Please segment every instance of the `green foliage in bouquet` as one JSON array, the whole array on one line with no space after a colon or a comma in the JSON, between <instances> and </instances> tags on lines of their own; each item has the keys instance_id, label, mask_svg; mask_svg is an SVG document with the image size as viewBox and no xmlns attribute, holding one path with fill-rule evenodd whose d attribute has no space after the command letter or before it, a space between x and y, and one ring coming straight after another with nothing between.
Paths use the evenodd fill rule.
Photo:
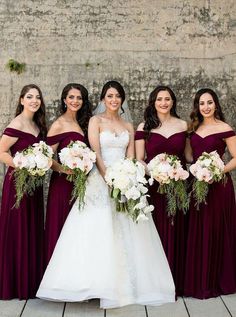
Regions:
<instances>
[{"instance_id":1,"label":"green foliage in bouquet","mask_svg":"<svg viewBox=\"0 0 236 317\"><path fill-rule=\"evenodd\" d=\"M32 196L36 188L43 185L44 180L44 176L34 176L29 174L27 170L28 169L23 168L23 169L16 168L13 172L14 176L14 180L16 192L15 199L16 197L16 201L13 207L14 208L19 208L20 204L21 201L25 193L31 196Z\"/></svg>"},{"instance_id":2,"label":"green foliage in bouquet","mask_svg":"<svg viewBox=\"0 0 236 317\"><path fill-rule=\"evenodd\" d=\"M49 146L43 141L39 142L29 146L21 152L16 152L13 158L13 162L15 166L15 168L12 174L14 176L14 180L16 192L16 202L14 206L16 208L18 208L22 199L24 194L33 195L36 188L43 185L45 174L47 170L51 167L52 163L52 158L53 152L50 146Z\"/></svg>"},{"instance_id":3,"label":"green foliage in bouquet","mask_svg":"<svg viewBox=\"0 0 236 317\"><path fill-rule=\"evenodd\" d=\"M192 195L195 201L195 206L198 211L201 203L207 204L206 198L208 194L210 184L204 181L200 181L196 179L194 179L192 189L191 195ZM226 175L221 175L221 178L217 179L216 182L222 182L225 186L227 179Z\"/></svg>"},{"instance_id":4,"label":"green foliage in bouquet","mask_svg":"<svg viewBox=\"0 0 236 317\"><path fill-rule=\"evenodd\" d=\"M166 184L159 185L158 190L159 194L164 194L166 195L167 203L167 210L168 216L173 217L176 215L177 209L182 210L185 214L189 208L190 198L187 191L187 189L186 182L182 180L177 181L171 180L170 183Z\"/></svg>"},{"instance_id":5,"label":"green foliage in bouquet","mask_svg":"<svg viewBox=\"0 0 236 317\"><path fill-rule=\"evenodd\" d=\"M67 180L73 183L74 184L71 196L71 200L69 201L71 202L76 199L78 199L79 207L79 209L83 208L84 204L84 200L86 188L85 184L86 182L87 177L86 173L82 171L79 169L74 169L72 174L67 175Z\"/></svg>"},{"instance_id":6,"label":"green foliage in bouquet","mask_svg":"<svg viewBox=\"0 0 236 317\"><path fill-rule=\"evenodd\" d=\"M205 203L206 205L206 199L209 189L209 185L207 182L203 181L194 180L192 190L192 194L195 201L195 206L199 211L199 207L201 203Z\"/></svg>"},{"instance_id":7,"label":"green foliage in bouquet","mask_svg":"<svg viewBox=\"0 0 236 317\"><path fill-rule=\"evenodd\" d=\"M116 206L116 211L119 212L126 213L131 217L134 222L137 222L137 218L140 212L139 210L134 208L137 204L139 201L139 199L135 200L131 199L128 200L124 197L126 196L122 196L120 190L117 188L112 188L111 191L110 196L115 200Z\"/></svg>"},{"instance_id":8,"label":"green foliage in bouquet","mask_svg":"<svg viewBox=\"0 0 236 317\"><path fill-rule=\"evenodd\" d=\"M219 155L216 150L209 153L205 152L204 151L195 163L190 166L190 171L195 177L193 181L192 189L191 194L195 201L195 206L198 211L201 203L207 203L206 199L208 194L209 188L213 182L222 182L224 185L227 179L224 173L224 163Z\"/></svg>"}]
</instances>

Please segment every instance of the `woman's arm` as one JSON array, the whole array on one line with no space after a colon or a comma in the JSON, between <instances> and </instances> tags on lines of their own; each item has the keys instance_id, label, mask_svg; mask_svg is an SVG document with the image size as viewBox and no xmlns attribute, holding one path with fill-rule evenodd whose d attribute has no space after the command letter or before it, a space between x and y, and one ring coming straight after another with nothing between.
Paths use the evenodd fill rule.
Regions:
<instances>
[{"instance_id":1,"label":"woman's arm","mask_svg":"<svg viewBox=\"0 0 236 317\"><path fill-rule=\"evenodd\" d=\"M63 167L62 166L57 160L53 159L51 168L52 170L60 173L64 173ZM59 143L56 144L52 145L51 146L51 147L54 153L54 157L55 157Z\"/></svg>"},{"instance_id":2,"label":"woman's arm","mask_svg":"<svg viewBox=\"0 0 236 317\"><path fill-rule=\"evenodd\" d=\"M13 162L13 158L10 154L9 151L11 147L15 144L18 139L17 137L11 137L3 134L0 140L0 161L4 163L9 166L14 167L15 167L14 163Z\"/></svg>"},{"instance_id":3,"label":"woman's arm","mask_svg":"<svg viewBox=\"0 0 236 317\"><path fill-rule=\"evenodd\" d=\"M135 146L136 158L138 161L144 165L146 173L148 174L148 170L147 165L145 161L145 155L146 157L145 148L145 140L143 139L139 140L136 140L135 142Z\"/></svg>"},{"instance_id":4,"label":"woman's arm","mask_svg":"<svg viewBox=\"0 0 236 317\"><path fill-rule=\"evenodd\" d=\"M224 172L225 173L229 172L236 168L236 136L233 136L226 139L225 140L228 149L232 158L229 162L225 165Z\"/></svg>"},{"instance_id":5,"label":"woman's arm","mask_svg":"<svg viewBox=\"0 0 236 317\"><path fill-rule=\"evenodd\" d=\"M133 159L135 155L134 142L134 129L132 124L130 123L128 123L127 126L127 128L129 132L129 143L127 147L126 153L126 157Z\"/></svg>"},{"instance_id":6,"label":"woman's arm","mask_svg":"<svg viewBox=\"0 0 236 317\"><path fill-rule=\"evenodd\" d=\"M148 170L147 165L145 161L146 154L145 147L145 140L143 139L139 139L141 140L135 140L135 147L136 159L144 165L146 173L148 174ZM137 131L143 131L143 123L142 123L138 125Z\"/></svg>"},{"instance_id":7,"label":"woman's arm","mask_svg":"<svg viewBox=\"0 0 236 317\"><path fill-rule=\"evenodd\" d=\"M61 133L61 130L57 122L59 121L57 119L52 125L49 130L47 136L48 137L53 137L58 134ZM60 173L64 172L62 166L57 160L53 159L53 162L51 168L52 170ZM54 156L54 158L57 152L57 149L59 145L59 143L57 143L52 145L51 146L52 150L53 150Z\"/></svg>"},{"instance_id":8,"label":"woman's arm","mask_svg":"<svg viewBox=\"0 0 236 317\"><path fill-rule=\"evenodd\" d=\"M100 121L99 117L95 116L90 119L88 129L88 137L90 145L92 150L96 152L96 164L101 175L104 177L106 172L106 168L103 160L101 154L100 141L99 136L100 130L100 126L99 121Z\"/></svg>"},{"instance_id":9,"label":"woman's arm","mask_svg":"<svg viewBox=\"0 0 236 317\"><path fill-rule=\"evenodd\" d=\"M59 121L60 120L56 120L52 125L49 130L47 136L48 137L52 137L58 134L62 133L61 125ZM52 170L61 173L70 174L74 173L69 169L67 169L65 170L62 165L57 160L53 159L52 165L51 168ZM56 155L59 144L59 141L58 143L51 145L51 147L54 153L54 157Z\"/></svg>"}]
</instances>

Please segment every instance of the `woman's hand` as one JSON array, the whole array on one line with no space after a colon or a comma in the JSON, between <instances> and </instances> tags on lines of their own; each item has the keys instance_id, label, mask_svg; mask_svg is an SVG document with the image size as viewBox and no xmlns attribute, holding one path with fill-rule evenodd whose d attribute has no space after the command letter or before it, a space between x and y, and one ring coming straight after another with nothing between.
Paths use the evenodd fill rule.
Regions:
<instances>
[{"instance_id":1,"label":"woman's hand","mask_svg":"<svg viewBox=\"0 0 236 317\"><path fill-rule=\"evenodd\" d=\"M71 175L75 173L74 172L72 169L68 168L63 168L62 166L62 168L59 172L59 173L63 173L67 175Z\"/></svg>"}]
</instances>

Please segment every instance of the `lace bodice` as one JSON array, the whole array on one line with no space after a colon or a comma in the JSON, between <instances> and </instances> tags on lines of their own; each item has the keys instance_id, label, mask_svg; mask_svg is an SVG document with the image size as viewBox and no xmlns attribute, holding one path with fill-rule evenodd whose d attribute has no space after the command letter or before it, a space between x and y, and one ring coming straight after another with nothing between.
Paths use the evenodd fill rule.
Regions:
<instances>
[{"instance_id":1,"label":"lace bodice","mask_svg":"<svg viewBox=\"0 0 236 317\"><path fill-rule=\"evenodd\" d=\"M100 140L101 152L104 163L106 167L110 165L116 161L125 157L126 151L129 141L129 132L126 130L120 133L121 134L116 134L108 130L100 132Z\"/></svg>"}]
</instances>

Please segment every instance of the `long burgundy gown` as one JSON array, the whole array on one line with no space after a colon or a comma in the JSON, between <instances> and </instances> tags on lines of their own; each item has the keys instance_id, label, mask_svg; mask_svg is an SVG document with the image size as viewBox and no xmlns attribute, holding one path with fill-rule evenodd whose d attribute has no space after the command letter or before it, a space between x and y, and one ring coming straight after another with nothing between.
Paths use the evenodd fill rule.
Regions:
<instances>
[{"instance_id":1,"label":"long burgundy gown","mask_svg":"<svg viewBox=\"0 0 236 317\"><path fill-rule=\"evenodd\" d=\"M3 186L1 207L0 220L0 299L6 300L16 298L23 299L34 298L43 274L43 230L44 222L43 191L42 187L37 188L32 196L25 195L22 200L18 209L14 208L16 190L15 192L14 177L12 176L13 168L9 167L5 176ZM34 143L39 142L40 138L28 133L11 128L6 128L3 133L9 136L18 138L17 142L11 147L10 151L13 156L17 151L21 151Z\"/></svg>"},{"instance_id":2,"label":"long burgundy gown","mask_svg":"<svg viewBox=\"0 0 236 317\"><path fill-rule=\"evenodd\" d=\"M198 211L194 206L194 201L191 205L189 219L189 232L187 248L187 254L185 284L184 295L203 299L236 292L236 214L235 195L232 181L230 175L227 173L227 181L225 185L221 182L212 183L209 187L209 192L207 198L207 204L201 204ZM224 139L231 137L236 134L232 131L222 132L202 137L195 133L191 136L191 143L194 161L205 151L210 152L216 150L221 157L224 154L226 145Z\"/></svg>"},{"instance_id":3,"label":"long burgundy gown","mask_svg":"<svg viewBox=\"0 0 236 317\"><path fill-rule=\"evenodd\" d=\"M183 214L183 212L178 210L172 224L172 219L167 215L167 203L165 195L157 193L158 183L156 181L149 189L150 201L154 206L154 210L152 213L153 219L157 229L171 269L176 288L176 295L179 296L183 294L184 281L185 261L187 233L188 216ZM183 164L185 163L184 156L184 152L186 140L186 132L182 131L174 134L167 138L160 134L151 132L149 138L145 140L146 160L146 164L157 155L165 152L169 154L176 155L179 157ZM135 140L145 139L145 132L141 131L137 131L135 135Z\"/></svg>"},{"instance_id":4,"label":"long burgundy gown","mask_svg":"<svg viewBox=\"0 0 236 317\"><path fill-rule=\"evenodd\" d=\"M73 187L73 183L66 180L67 174L60 174L57 172L53 171L50 181L48 197L46 217L45 230L45 260L47 265L50 259L64 223L73 204L73 202L70 202ZM61 149L65 147L72 141L78 140L84 142L85 142L85 138L80 133L71 131L63 133L47 138L47 145L53 145L59 143L57 150L58 154Z\"/></svg>"}]
</instances>

